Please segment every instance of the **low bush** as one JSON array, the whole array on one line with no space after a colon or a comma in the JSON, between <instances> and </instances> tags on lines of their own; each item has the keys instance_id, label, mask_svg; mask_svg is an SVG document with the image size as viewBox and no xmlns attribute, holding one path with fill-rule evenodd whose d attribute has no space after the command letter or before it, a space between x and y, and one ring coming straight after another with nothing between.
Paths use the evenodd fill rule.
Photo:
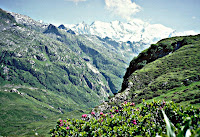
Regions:
<instances>
[{"instance_id":1,"label":"low bush","mask_svg":"<svg viewBox=\"0 0 200 137\"><path fill-rule=\"evenodd\" d=\"M185 107L179 106L173 102L168 102L162 101L154 102L148 103L143 102L143 106L137 108L134 103L129 102L125 102L121 104L110 109L108 113L102 112L91 112L91 114L83 114L81 119L72 119L63 120L59 119L55 128L50 130L51 136L82 136L86 137L101 136L117 136L121 137L128 136L156 136L160 135L163 136L167 136L167 130L163 114L164 113L174 125L173 128L174 133L178 135L183 135L189 127L191 134L196 135L200 135L199 131L200 123L200 109L194 108L193 106L189 106Z\"/></svg>"}]
</instances>

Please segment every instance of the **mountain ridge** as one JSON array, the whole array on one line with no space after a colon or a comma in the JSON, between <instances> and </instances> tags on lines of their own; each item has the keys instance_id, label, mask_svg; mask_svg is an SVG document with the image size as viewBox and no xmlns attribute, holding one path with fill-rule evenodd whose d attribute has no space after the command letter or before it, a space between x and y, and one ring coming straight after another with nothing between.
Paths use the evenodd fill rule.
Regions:
<instances>
[{"instance_id":1,"label":"mountain ridge","mask_svg":"<svg viewBox=\"0 0 200 137\"><path fill-rule=\"evenodd\" d=\"M113 21L109 23L105 22L97 21L95 21L90 25L83 23L85 22L73 25L63 24L67 27L70 28L75 31L76 31L81 34L87 34L101 36L99 37L105 38L106 36L112 38L113 40L127 42L125 41L137 42L142 41L146 43L150 43L155 42L160 39L168 37L174 33L174 30L170 28L164 26L160 24L150 24L141 20L137 19L132 20L134 21L128 23L124 23L119 21Z\"/></svg>"}]
</instances>

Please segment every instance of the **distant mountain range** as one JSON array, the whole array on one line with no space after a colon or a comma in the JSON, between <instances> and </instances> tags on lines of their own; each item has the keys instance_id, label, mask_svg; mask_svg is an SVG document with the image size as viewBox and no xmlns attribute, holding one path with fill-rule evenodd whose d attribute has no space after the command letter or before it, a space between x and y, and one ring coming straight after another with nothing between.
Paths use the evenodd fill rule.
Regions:
<instances>
[{"instance_id":1,"label":"distant mountain range","mask_svg":"<svg viewBox=\"0 0 200 137\"><path fill-rule=\"evenodd\" d=\"M64 26L73 30L81 34L96 35L103 38L108 37L119 42L120 41L125 42L129 41L134 42L141 42L149 44L154 43L161 39L170 37L174 36L189 35L193 35L198 34L193 31L177 32L174 30L170 28L160 24L150 24L141 20L137 19L135 19L130 22L126 23L125 23L118 21L107 22L95 21L90 25L87 24L83 22L78 24L74 24L68 25L70 24L65 24Z\"/></svg>"}]
</instances>

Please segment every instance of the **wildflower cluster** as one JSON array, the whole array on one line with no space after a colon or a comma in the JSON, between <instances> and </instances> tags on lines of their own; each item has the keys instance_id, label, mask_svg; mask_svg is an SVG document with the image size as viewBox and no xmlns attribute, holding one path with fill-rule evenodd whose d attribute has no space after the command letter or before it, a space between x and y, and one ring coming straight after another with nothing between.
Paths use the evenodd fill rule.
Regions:
<instances>
[{"instance_id":1,"label":"wildflower cluster","mask_svg":"<svg viewBox=\"0 0 200 137\"><path fill-rule=\"evenodd\" d=\"M138 135L147 136L166 135L166 126L162 112L164 110L170 121L174 124L175 128L175 132L178 133L187 122L188 124L188 117L190 117L189 126L192 131L190 132L195 133L195 130L199 129L200 123L200 113L199 109L196 109L190 106L184 108L179 106L172 102L165 102L164 101L160 102L144 103L142 107L136 108L134 102L125 102L119 105L114 107L105 113L106 112L91 112L91 114L83 114L82 119L78 120L72 119L73 120L68 119L65 121L59 120L55 128L50 130L51 136L82 136L86 137L101 136L136 136Z\"/></svg>"}]
</instances>

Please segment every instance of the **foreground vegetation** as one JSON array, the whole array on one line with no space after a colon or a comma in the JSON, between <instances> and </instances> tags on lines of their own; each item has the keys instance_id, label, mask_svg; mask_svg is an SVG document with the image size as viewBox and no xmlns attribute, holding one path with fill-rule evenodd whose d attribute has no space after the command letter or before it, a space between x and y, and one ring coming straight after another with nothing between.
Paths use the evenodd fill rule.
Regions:
<instances>
[{"instance_id":1,"label":"foreground vegetation","mask_svg":"<svg viewBox=\"0 0 200 137\"><path fill-rule=\"evenodd\" d=\"M186 132L192 134L193 137L196 137L200 135L200 109L194 108L193 106L189 106L185 107L179 106L173 102L168 102L162 101L154 102L156 101L149 103L143 102L143 106L139 107L135 107L135 103L125 102L105 112L91 112L91 115L85 114L82 115L82 119L67 119L65 120L59 119L55 128L50 130L51 136L82 136L86 137L101 136L117 136L121 137L128 136L147 136L147 137L160 135L163 136L174 136L175 134L180 137L185 137Z\"/></svg>"}]
</instances>

